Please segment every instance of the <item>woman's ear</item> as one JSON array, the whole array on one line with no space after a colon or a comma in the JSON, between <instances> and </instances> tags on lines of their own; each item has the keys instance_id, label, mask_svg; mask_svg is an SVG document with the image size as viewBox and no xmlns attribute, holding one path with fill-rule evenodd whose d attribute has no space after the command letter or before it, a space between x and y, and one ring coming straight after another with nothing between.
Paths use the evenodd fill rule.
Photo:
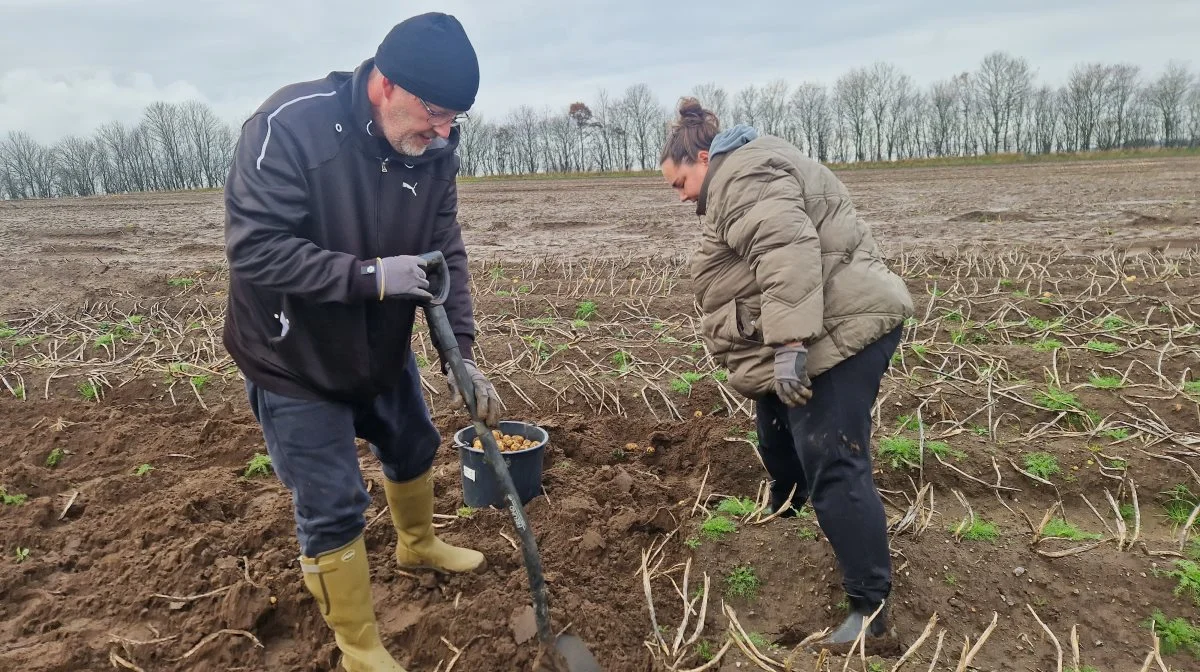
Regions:
<instances>
[{"instance_id":1,"label":"woman's ear","mask_svg":"<svg viewBox=\"0 0 1200 672\"><path fill-rule=\"evenodd\" d=\"M707 166L709 162L709 150L701 150L697 155L697 160L700 165Z\"/></svg>"}]
</instances>

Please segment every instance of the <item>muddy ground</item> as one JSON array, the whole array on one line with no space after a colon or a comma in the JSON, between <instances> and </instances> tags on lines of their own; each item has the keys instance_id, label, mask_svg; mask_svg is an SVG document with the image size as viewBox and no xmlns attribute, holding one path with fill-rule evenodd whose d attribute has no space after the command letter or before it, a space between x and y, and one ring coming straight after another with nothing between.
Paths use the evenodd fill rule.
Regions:
<instances>
[{"instance_id":1,"label":"muddy ground","mask_svg":"<svg viewBox=\"0 0 1200 672\"><path fill-rule=\"evenodd\" d=\"M1200 258L1200 161L1187 159L1031 166L853 171L842 174L919 308L881 392L873 451L893 537L893 618L904 649L920 641L905 668L955 670L965 650L973 670L1055 670L1060 646L1066 666L1099 671L1139 669L1155 644L1147 624L1156 612L1200 626L1200 599L1174 576L1200 548L1181 534L1200 497ZM220 340L224 286L219 193L188 193L0 204L0 488L0 669L327 670L336 658L333 642L299 580L290 498L274 477L245 475L263 440ZM608 670L692 669L719 655L711 669L843 669L843 658L796 645L810 633L837 622L844 606L834 557L813 515L769 520L729 498L757 499L766 477L753 451L753 408L731 390L698 344L685 256L695 239L696 215L655 180L592 180L466 183L460 209L473 256L482 367L496 383L511 416L549 429L543 495L528 507L549 580L553 624L581 635ZM410 670L529 670L536 646L516 639L513 624L528 603L526 575L504 510L465 511L452 433L467 422L449 403L439 373L426 370L428 401L444 440L436 477L440 534L487 553L489 568L479 576L441 577L396 572L378 466L363 447L361 461L373 495L368 533L376 607L387 645ZM711 587L702 629L693 642L697 612L676 647L684 605L707 575ZM1159 645L1167 669L1194 669L1196 661L1173 635ZM867 658L866 669L892 669L898 654ZM642 577L643 559L649 569L655 631ZM433 358L422 327L415 343L425 362ZM745 635L765 658L750 664ZM735 531L718 533L722 516Z\"/></svg>"}]
</instances>

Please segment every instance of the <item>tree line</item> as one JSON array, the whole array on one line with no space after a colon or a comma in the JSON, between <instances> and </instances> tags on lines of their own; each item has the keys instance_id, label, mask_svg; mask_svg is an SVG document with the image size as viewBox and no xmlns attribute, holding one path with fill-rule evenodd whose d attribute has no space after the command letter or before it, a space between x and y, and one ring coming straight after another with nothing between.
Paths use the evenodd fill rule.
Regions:
<instances>
[{"instance_id":1,"label":"tree line","mask_svg":"<svg viewBox=\"0 0 1200 672\"><path fill-rule=\"evenodd\" d=\"M1157 147L1200 147L1200 77L1175 60L1157 77L1148 77L1134 64L1083 63L1075 66L1061 86L1039 84L1028 61L1002 52L992 52L973 70L921 86L891 63L878 62L849 71L830 84L808 81L793 86L781 79L732 91L711 83L696 85L689 93L717 115L723 127L743 123L793 142L815 160L844 163L1011 153L1034 154ZM602 90L591 104L579 101L560 111L520 107L501 120L471 119L460 153L465 173L488 175L542 172L627 171L657 168L657 153L676 110L657 101L646 85L638 83L616 98Z\"/></svg>"},{"instance_id":2,"label":"tree line","mask_svg":"<svg viewBox=\"0 0 1200 672\"><path fill-rule=\"evenodd\" d=\"M10 131L0 139L0 196L9 199L89 196L98 194L212 188L223 185L236 141L236 129L200 101L178 103L155 102L146 107L138 123L126 124L116 121L102 125L89 137L69 135L50 145L39 144L26 131Z\"/></svg>"},{"instance_id":3,"label":"tree line","mask_svg":"<svg viewBox=\"0 0 1200 672\"><path fill-rule=\"evenodd\" d=\"M1039 154L1153 147L1200 147L1200 75L1178 60L1168 63L1163 73L1149 77L1137 64L1088 62L1076 65L1059 87L1039 82L1027 60L999 51L986 55L974 70L922 85L894 65L883 61L849 70L831 83L804 81L794 86L781 79L732 91L708 82L687 91L716 113L724 127L742 122L787 139L821 162L884 161L1008 153ZM10 131L0 139L0 198L13 199L221 187L237 140L237 128L219 118L208 105L193 101L177 104L158 102L148 106L137 123L109 122L88 137L68 136L49 146L38 143L26 132ZM577 101L559 110L524 105L495 120L476 113L463 127L460 153L464 175L515 175L545 173L652 170L675 112L673 100L666 105L642 82L615 96L602 89L591 102Z\"/></svg>"}]
</instances>

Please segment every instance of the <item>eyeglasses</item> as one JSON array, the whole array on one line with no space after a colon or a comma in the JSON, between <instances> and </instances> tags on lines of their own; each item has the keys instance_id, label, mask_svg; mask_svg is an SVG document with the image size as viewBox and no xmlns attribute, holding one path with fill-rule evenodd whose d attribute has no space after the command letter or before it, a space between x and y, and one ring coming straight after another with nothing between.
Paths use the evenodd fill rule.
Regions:
<instances>
[{"instance_id":1,"label":"eyeglasses","mask_svg":"<svg viewBox=\"0 0 1200 672\"><path fill-rule=\"evenodd\" d=\"M427 102L417 96L417 99L425 109L431 121L436 127L448 122L451 128L458 127L469 119L469 115L464 112L460 113L456 113L448 111L434 111Z\"/></svg>"}]
</instances>

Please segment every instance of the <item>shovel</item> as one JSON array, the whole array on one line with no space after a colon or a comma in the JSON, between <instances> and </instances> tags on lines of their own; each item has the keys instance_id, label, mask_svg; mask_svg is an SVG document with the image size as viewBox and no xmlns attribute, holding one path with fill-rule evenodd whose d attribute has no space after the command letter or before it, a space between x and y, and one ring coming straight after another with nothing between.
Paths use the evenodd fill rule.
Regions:
<instances>
[{"instance_id":1,"label":"shovel","mask_svg":"<svg viewBox=\"0 0 1200 672\"><path fill-rule=\"evenodd\" d=\"M522 543L522 553L530 585L538 636L545 650L551 653L551 669L569 672L601 672L600 666L581 639L572 635L555 636L550 627L547 603L547 591L536 541L504 459L492 433L478 415L473 388L473 382L469 376L443 304L448 296L450 283L449 271L442 252L434 251L419 256L425 261L425 269L430 281L430 292L434 296L422 305L434 344L443 362L449 366L457 383L479 439L484 447L485 456L505 494L509 510Z\"/></svg>"}]
</instances>

